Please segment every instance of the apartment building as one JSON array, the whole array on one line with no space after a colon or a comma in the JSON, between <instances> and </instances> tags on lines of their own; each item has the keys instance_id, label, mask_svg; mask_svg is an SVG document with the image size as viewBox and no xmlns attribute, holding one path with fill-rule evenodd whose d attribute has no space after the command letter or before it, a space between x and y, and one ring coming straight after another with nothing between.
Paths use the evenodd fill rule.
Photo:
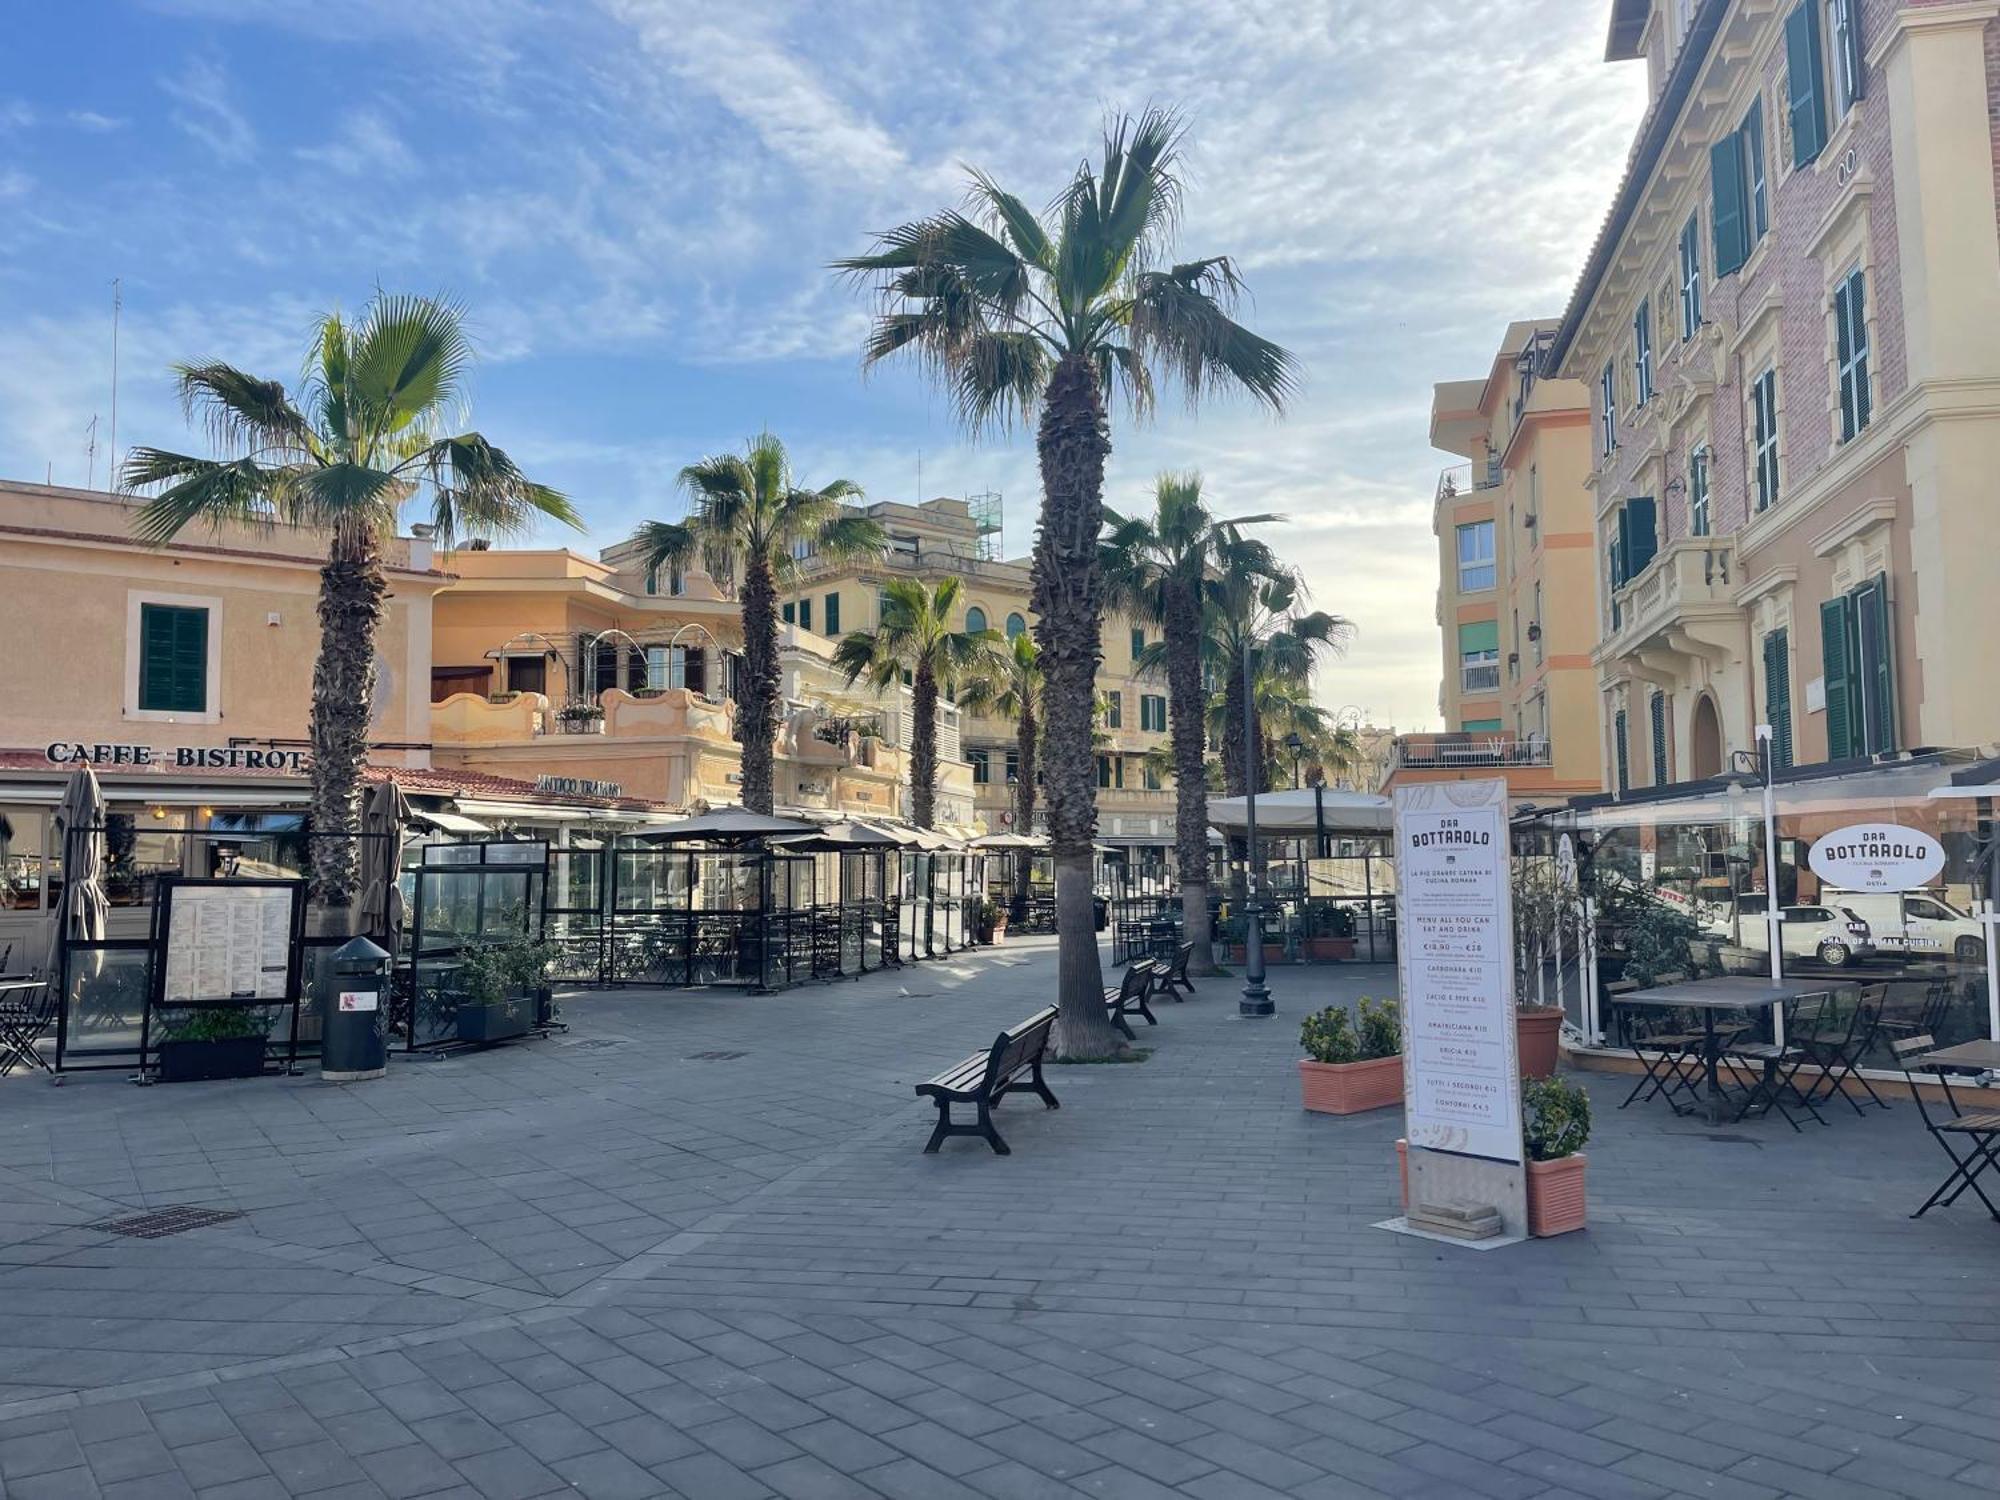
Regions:
<instances>
[{"instance_id":1,"label":"apartment building","mask_svg":"<svg viewBox=\"0 0 2000 1500\"><path fill-rule=\"evenodd\" d=\"M829 638L879 625L883 587L893 577L914 577L931 584L954 574L963 580L964 628L997 630L1010 639L1028 630L1033 620L1029 563L998 556L998 506L942 496L913 505L899 502L871 502L863 512L880 523L890 542L881 558L862 563L827 564L811 555L802 556L800 574L781 606L785 620ZM1147 753L1168 743L1165 677L1138 672L1135 660L1158 631L1113 612L1105 617L1098 688L1104 704L1098 759L1098 837L1105 845L1124 851L1134 865L1157 861L1174 840L1172 777L1147 766ZM1013 829L1012 788L1018 774L1013 723L990 716L968 715L960 730L963 753L970 768L975 814L991 831Z\"/></svg>"},{"instance_id":2,"label":"apartment building","mask_svg":"<svg viewBox=\"0 0 2000 1500\"><path fill-rule=\"evenodd\" d=\"M1591 647L1595 638L1593 538L1589 490L1588 397L1578 382L1541 376L1538 364L1556 330L1553 321L1511 323L1482 378L1439 383L1434 391L1430 436L1433 445L1466 460L1440 475L1432 516L1441 565L1437 609L1444 658L1439 706L1445 732L1397 737L1386 782L1503 775L1521 800L1548 801L1599 789Z\"/></svg>"},{"instance_id":3,"label":"apartment building","mask_svg":"<svg viewBox=\"0 0 2000 1500\"><path fill-rule=\"evenodd\" d=\"M2000 235L1995 222L1996 122L2000 120L2000 3L1990 0L1614 0L1606 58L1646 62L1653 97L1610 211L1548 352L1546 368L1589 389L1599 644L1593 653L1604 783L1618 792L1716 775L1769 723L1778 765L1836 762L1921 746L1966 746L2000 740L2000 641L1990 624L2000 582L1991 482L2000 465Z\"/></svg>"}]
</instances>

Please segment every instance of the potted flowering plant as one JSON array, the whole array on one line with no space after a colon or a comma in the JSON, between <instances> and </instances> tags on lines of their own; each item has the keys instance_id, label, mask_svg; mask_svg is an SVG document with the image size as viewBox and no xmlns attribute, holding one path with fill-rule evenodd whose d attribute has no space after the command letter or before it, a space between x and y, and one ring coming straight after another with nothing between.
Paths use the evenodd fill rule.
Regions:
<instances>
[{"instance_id":1,"label":"potted flowering plant","mask_svg":"<svg viewBox=\"0 0 2000 1500\"><path fill-rule=\"evenodd\" d=\"M1230 963L1244 963L1247 959L1247 945L1245 939L1247 920L1241 912L1235 912L1221 924L1222 937L1228 946ZM1267 930L1264 934L1263 950L1266 964L1282 963L1285 959L1285 947L1283 941L1274 941ZM1263 919L1260 915L1260 926Z\"/></svg>"},{"instance_id":2,"label":"potted flowering plant","mask_svg":"<svg viewBox=\"0 0 2000 1500\"><path fill-rule=\"evenodd\" d=\"M1556 1077L1528 1079L1523 1086L1524 1141L1527 1153L1527 1187L1529 1232L1536 1237L1551 1237L1586 1227L1585 1175L1587 1159L1582 1150L1590 1135L1590 1101L1584 1089Z\"/></svg>"},{"instance_id":3,"label":"potted flowering plant","mask_svg":"<svg viewBox=\"0 0 2000 1500\"><path fill-rule=\"evenodd\" d=\"M1355 920L1349 908L1328 902L1315 902L1308 907L1307 958L1316 961L1350 960L1355 954Z\"/></svg>"},{"instance_id":4,"label":"potted flowering plant","mask_svg":"<svg viewBox=\"0 0 2000 1500\"><path fill-rule=\"evenodd\" d=\"M456 1027L459 1041L489 1043L518 1037L546 1019L546 971L551 946L544 942L517 941L468 948L460 958L456 979L460 994Z\"/></svg>"},{"instance_id":5,"label":"potted flowering plant","mask_svg":"<svg viewBox=\"0 0 2000 1500\"><path fill-rule=\"evenodd\" d=\"M591 702L571 702L559 709L556 716L561 731L570 734L602 733L605 714L601 705Z\"/></svg>"},{"instance_id":6,"label":"potted flowering plant","mask_svg":"<svg viewBox=\"0 0 2000 1500\"><path fill-rule=\"evenodd\" d=\"M1303 1021L1300 1043L1308 1055L1299 1062L1304 1107L1308 1110L1343 1115L1385 1107L1403 1099L1402 1041L1399 1008L1394 999L1375 1001L1363 996L1357 1003L1359 1026L1343 1007L1331 1006Z\"/></svg>"},{"instance_id":7,"label":"potted flowering plant","mask_svg":"<svg viewBox=\"0 0 2000 1500\"><path fill-rule=\"evenodd\" d=\"M985 899L980 902L978 926L978 941L983 944L997 943L1004 938L1008 924L1008 913L1005 907L990 899Z\"/></svg>"}]
</instances>

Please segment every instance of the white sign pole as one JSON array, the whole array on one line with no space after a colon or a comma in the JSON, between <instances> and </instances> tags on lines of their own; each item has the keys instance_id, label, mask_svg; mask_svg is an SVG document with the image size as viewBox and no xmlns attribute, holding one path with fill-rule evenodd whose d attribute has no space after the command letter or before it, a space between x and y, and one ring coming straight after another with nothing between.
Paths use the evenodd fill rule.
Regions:
<instances>
[{"instance_id":1,"label":"white sign pole","mask_svg":"<svg viewBox=\"0 0 2000 1500\"><path fill-rule=\"evenodd\" d=\"M1398 860L1399 966L1405 1025L1405 1108L1411 1205L1489 1205L1501 1214L1502 1242L1526 1237L1526 1191L1517 1036L1515 1027L1509 830L1505 781L1490 779L1408 785L1395 790L1395 833Z\"/></svg>"}]
</instances>

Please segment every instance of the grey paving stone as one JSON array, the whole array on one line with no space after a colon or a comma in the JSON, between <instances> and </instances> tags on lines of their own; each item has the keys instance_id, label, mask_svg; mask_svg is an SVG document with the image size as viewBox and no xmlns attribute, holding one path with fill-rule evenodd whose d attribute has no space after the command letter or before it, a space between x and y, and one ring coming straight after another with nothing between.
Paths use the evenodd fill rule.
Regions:
<instances>
[{"instance_id":1,"label":"grey paving stone","mask_svg":"<svg viewBox=\"0 0 2000 1500\"><path fill-rule=\"evenodd\" d=\"M419 1442L405 1446L363 1455L357 1461L369 1478L394 1500L402 1500L443 1490L460 1484L463 1476L438 1454Z\"/></svg>"}]
</instances>

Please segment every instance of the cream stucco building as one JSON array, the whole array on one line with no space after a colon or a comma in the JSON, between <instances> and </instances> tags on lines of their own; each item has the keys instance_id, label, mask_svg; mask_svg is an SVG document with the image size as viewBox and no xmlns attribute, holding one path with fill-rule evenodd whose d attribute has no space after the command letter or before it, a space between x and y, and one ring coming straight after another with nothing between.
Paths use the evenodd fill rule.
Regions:
<instances>
[{"instance_id":1,"label":"cream stucco building","mask_svg":"<svg viewBox=\"0 0 2000 1500\"><path fill-rule=\"evenodd\" d=\"M1399 737L1387 782L1502 775L1516 800L1545 802L1599 789L1591 647L1595 642L1594 553L1589 489L1588 398L1579 382L1540 376L1538 363L1555 329L1552 321L1511 323L1483 378L1440 383L1434 390L1430 435L1434 445L1467 460L1440 476L1432 515L1441 567L1437 611L1444 657L1439 703L1445 733Z\"/></svg>"},{"instance_id":2,"label":"cream stucco building","mask_svg":"<svg viewBox=\"0 0 2000 1500\"><path fill-rule=\"evenodd\" d=\"M1992 483L2000 467L2000 232L1996 232L1994 120L2000 119L2000 4L1992 0L1722 0L1697 5L1615 0L1607 57L1645 60L1653 95L1622 183L1549 352L1549 369L1590 389L1600 644L1594 652L1606 786L1622 790L1715 775L1769 723L1779 765L1839 761L1926 745L1969 746L2000 739L2000 641L1990 624L2000 582Z\"/></svg>"}]
</instances>

